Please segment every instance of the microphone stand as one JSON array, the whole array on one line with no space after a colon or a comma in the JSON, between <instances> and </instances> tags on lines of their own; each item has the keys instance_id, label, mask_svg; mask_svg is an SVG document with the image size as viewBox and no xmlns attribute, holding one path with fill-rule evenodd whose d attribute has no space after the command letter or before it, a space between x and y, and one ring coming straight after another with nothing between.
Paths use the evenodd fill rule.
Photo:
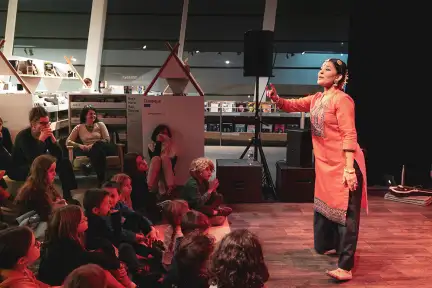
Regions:
<instances>
[{"instance_id":1,"label":"microphone stand","mask_svg":"<svg viewBox=\"0 0 432 288\"><path fill-rule=\"evenodd\" d=\"M261 136L261 124L259 112L260 110L260 104L258 99L259 91L259 76L256 76L256 80L255 87L256 88L255 95L255 114L254 118L255 122L255 132L254 136L250 141L241 155L239 159L244 159L244 157L247 153L251 146L253 145L254 149L254 161L258 161L258 153L259 151L260 158L262 165L263 170L262 173L262 187L265 194L271 193L275 200L277 200L276 190L270 172L262 145Z\"/></svg>"}]
</instances>

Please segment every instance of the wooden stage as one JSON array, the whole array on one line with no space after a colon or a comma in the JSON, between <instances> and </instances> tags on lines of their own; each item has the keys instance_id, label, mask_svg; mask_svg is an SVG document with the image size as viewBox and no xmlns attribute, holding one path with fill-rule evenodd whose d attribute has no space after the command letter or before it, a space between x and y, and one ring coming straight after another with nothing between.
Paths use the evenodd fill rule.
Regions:
<instances>
[{"instance_id":1,"label":"wooden stage","mask_svg":"<svg viewBox=\"0 0 432 288\"><path fill-rule=\"evenodd\" d=\"M337 258L316 254L313 248L313 211L312 204L273 203L265 204L244 204L232 205L234 212L229 218L231 223L231 230L242 228L246 228L257 234L262 241L266 261L271 275L268 284L268 288L313 287L394 287L407 288L432 287L429 279L432 273L429 267L432 263L432 206L424 207L387 201L381 196L369 196L369 215L363 213L360 224L360 232L353 280L345 283L337 283L327 277L325 271L336 267Z\"/></svg>"}]
</instances>

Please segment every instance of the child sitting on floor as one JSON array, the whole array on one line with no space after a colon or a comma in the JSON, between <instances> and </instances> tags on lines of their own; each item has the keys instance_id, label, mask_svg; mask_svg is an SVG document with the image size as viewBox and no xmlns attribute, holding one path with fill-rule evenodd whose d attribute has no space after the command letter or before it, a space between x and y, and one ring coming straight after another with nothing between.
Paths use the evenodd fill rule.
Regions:
<instances>
[{"instance_id":1,"label":"child sitting on floor","mask_svg":"<svg viewBox=\"0 0 432 288\"><path fill-rule=\"evenodd\" d=\"M88 249L97 249L100 241L104 239L109 241L118 248L122 245L127 244L130 248L128 254L127 259L122 259L130 269L132 262L136 268L138 265L136 255L140 256L140 262L145 264L147 273L154 275L156 279L162 270L161 263L161 252L158 248L154 248L148 245L148 240L142 233L135 233L122 227L122 217L120 211L111 210L110 196L109 192L101 189L91 189L85 192L83 203L88 221L88 229L86 232L86 245Z\"/></svg>"},{"instance_id":2,"label":"child sitting on floor","mask_svg":"<svg viewBox=\"0 0 432 288\"><path fill-rule=\"evenodd\" d=\"M134 211L131 207L124 202L124 198L121 190L119 184L113 181L108 181L103 184L101 188L108 192L109 192L111 207L111 211L119 211L122 216L122 228L132 231L136 233L143 233L149 240L153 241L157 240L157 230L153 226L152 222L145 217L139 213Z\"/></svg>"}]
</instances>

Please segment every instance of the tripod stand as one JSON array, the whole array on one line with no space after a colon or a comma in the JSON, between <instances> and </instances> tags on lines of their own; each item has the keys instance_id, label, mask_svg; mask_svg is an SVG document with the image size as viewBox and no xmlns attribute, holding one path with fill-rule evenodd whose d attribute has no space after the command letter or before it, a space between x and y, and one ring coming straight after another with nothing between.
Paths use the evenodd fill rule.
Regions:
<instances>
[{"instance_id":1,"label":"tripod stand","mask_svg":"<svg viewBox=\"0 0 432 288\"><path fill-rule=\"evenodd\" d=\"M260 109L259 108L260 101L258 100L259 88L259 76L256 76L256 81L255 86L256 90L255 93L256 97L255 102L255 118L254 116L255 124L255 134L253 138L252 138L242 154L241 153L240 159L243 159L252 145L254 146L254 161L258 161L258 152L259 152L262 165L263 169L262 178L262 183L263 191L267 192L267 191L272 193L275 200L277 199L276 193L274 185L269 169L265 155L262 146L261 135L260 137L261 131L261 123L259 113Z\"/></svg>"}]
</instances>

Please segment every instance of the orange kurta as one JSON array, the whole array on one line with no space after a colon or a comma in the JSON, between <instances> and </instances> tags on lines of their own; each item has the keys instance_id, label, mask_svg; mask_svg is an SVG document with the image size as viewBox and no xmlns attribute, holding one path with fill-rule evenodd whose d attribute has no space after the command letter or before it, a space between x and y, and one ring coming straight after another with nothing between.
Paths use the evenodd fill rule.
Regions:
<instances>
[{"instance_id":1,"label":"orange kurta","mask_svg":"<svg viewBox=\"0 0 432 288\"><path fill-rule=\"evenodd\" d=\"M339 90L323 100L324 94L320 92L313 95L298 99L279 99L277 106L281 109L288 112L310 112L312 138L315 160L315 172L316 176L314 206L315 210L323 215L327 218L335 222L345 225L349 196L349 190L342 182L345 164L345 159L344 150L350 150L355 151L355 160L359 166L363 176L362 199L362 207L368 210L367 199L367 190L366 169L364 155L357 142L357 134L355 126L355 121L354 102L350 96Z\"/></svg>"}]
</instances>

